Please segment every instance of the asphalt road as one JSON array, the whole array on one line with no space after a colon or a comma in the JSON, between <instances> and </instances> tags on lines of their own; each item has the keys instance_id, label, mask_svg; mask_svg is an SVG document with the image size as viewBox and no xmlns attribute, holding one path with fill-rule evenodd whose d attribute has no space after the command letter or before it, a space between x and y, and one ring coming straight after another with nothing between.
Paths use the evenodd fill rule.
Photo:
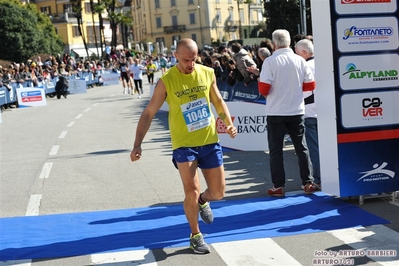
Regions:
<instances>
[{"instance_id":1,"label":"asphalt road","mask_svg":"<svg viewBox=\"0 0 399 266\"><path fill-rule=\"evenodd\" d=\"M184 197L180 179L171 162L171 146L166 113L162 112L157 114L143 144L143 155L140 161L131 164L129 157L139 116L149 100L150 87L144 75L144 97L138 100L137 95L123 95L121 85L97 87L88 90L86 94L71 95L66 99L47 98L47 106L14 109L2 113L2 122L0 126L0 218L7 217L100 211L181 203ZM230 245L231 249L223 250L222 246L212 245L212 253L204 256L193 255L188 248L176 248L153 250L144 254L142 259L128 258L119 262L99 259L89 255L85 256L14 262L0 262L0 265L136 265L147 263L151 265L311 265L312 251L334 247L357 249L353 242L330 232L269 239L244 243L244 247ZM272 186L269 175L268 152L254 152L229 152L224 154L227 186L226 199L266 197L266 190ZM370 228L376 234L387 234L397 240L390 243L389 247L396 246L396 253L399 248L399 205L388 197L372 199L366 199L364 204L360 206L358 198L343 199L392 223ZM285 190L296 194L300 188L297 160L292 148L288 143L285 153L285 163L288 182ZM275 245L279 246L273 253L287 259L272 263L268 260L257 259L263 251L256 255L250 255L258 249L267 249ZM388 259L357 259L355 265L398 265L399 255ZM308 252L299 251L301 246L307 246ZM365 241L360 238L355 243ZM206 186L201 178L201 185Z\"/></svg>"}]
</instances>

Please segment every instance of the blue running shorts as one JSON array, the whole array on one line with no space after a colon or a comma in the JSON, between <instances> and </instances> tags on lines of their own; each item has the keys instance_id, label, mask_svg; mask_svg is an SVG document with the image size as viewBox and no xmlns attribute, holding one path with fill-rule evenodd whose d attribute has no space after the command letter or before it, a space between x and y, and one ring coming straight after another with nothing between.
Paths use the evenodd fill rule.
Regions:
<instances>
[{"instance_id":1,"label":"blue running shorts","mask_svg":"<svg viewBox=\"0 0 399 266\"><path fill-rule=\"evenodd\" d=\"M223 164L223 157L222 148L220 143L216 143L203 146L190 148L179 148L173 151L173 158L172 160L176 168L178 168L176 162L181 163L185 162L189 162L197 160L198 162L198 167L204 169L209 169L218 167Z\"/></svg>"}]
</instances>

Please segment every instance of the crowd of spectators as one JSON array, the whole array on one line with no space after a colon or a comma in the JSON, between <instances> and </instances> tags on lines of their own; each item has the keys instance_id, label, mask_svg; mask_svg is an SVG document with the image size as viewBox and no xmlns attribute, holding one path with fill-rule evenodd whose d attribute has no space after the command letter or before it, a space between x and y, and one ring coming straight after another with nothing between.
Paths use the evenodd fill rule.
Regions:
<instances>
[{"instance_id":1,"label":"crowd of spectators","mask_svg":"<svg viewBox=\"0 0 399 266\"><path fill-rule=\"evenodd\" d=\"M143 59L141 54L134 54L127 49L119 51L113 50L105 56L104 60L89 60L77 59L69 54L50 56L46 56L43 61L42 56L36 56L24 62L14 62L6 65L0 66L0 87L5 87L10 91L14 87L38 87L46 83L52 82L56 78L60 76L68 78L75 77L79 78L88 72L92 73L94 78L97 78L103 71L116 72L120 72L119 59L123 57L135 57L141 60L146 65L148 61ZM18 102L3 104L1 107L1 111L8 110L18 107ZM153 60L156 65L159 59L156 56ZM54 95L50 95L52 98Z\"/></svg>"},{"instance_id":2,"label":"crowd of spectators","mask_svg":"<svg viewBox=\"0 0 399 266\"><path fill-rule=\"evenodd\" d=\"M120 73L120 59L133 57L138 59L141 65L146 66L150 63L156 66L156 71L162 71L163 74L167 69L176 64L176 59L172 53L155 56L142 53L134 53L127 49L120 50L112 49L109 54L106 54L104 60L89 60L77 59L69 54L50 56L42 60L41 56L37 56L24 62L19 63L15 62L5 66L0 66L0 87L5 86L10 90L12 85L23 86L36 87L46 82L51 82L55 77L62 76L68 78L72 76L80 77L84 72L90 72L96 77L104 71ZM217 78L227 82L230 86L242 81L246 85L253 81L257 81L262 65L263 60L273 53L273 46L270 39L266 39L257 45L242 45L238 42L232 43L230 48L224 45L202 50L198 56L197 63L203 64L213 68ZM293 47L298 40L305 39L312 39L312 37L300 34L293 36ZM1 106L1 110L10 110L17 107L17 102L6 104ZM148 81L153 84L153 80Z\"/></svg>"},{"instance_id":3,"label":"crowd of spectators","mask_svg":"<svg viewBox=\"0 0 399 266\"><path fill-rule=\"evenodd\" d=\"M214 68L215 74L217 78L227 82L229 85L233 85L239 82L243 82L245 86L246 86L253 81L257 81L262 68L262 62L274 52L272 41L267 38L256 45L243 45L238 42L233 42L230 47L223 45L209 49L202 50L199 54L197 61L197 63L203 64L208 66ZM293 40L292 46L294 49L295 43L302 39L308 39L314 41L311 35L297 34L292 38Z\"/></svg>"}]
</instances>

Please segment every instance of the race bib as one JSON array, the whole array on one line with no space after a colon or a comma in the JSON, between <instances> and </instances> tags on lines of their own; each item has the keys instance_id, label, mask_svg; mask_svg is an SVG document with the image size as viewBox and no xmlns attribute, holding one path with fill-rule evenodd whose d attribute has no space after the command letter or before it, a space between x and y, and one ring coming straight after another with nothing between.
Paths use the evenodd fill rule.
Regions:
<instances>
[{"instance_id":1,"label":"race bib","mask_svg":"<svg viewBox=\"0 0 399 266\"><path fill-rule=\"evenodd\" d=\"M189 132L192 132L206 127L210 125L211 123L211 115L209 107L205 98L203 98L184 104L181 105L181 109Z\"/></svg>"}]
</instances>

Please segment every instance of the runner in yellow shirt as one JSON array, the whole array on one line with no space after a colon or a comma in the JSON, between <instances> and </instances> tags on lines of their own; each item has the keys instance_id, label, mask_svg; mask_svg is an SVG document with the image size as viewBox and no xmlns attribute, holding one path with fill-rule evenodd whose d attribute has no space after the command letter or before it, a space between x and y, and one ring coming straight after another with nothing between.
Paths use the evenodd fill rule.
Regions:
<instances>
[{"instance_id":1,"label":"runner in yellow shirt","mask_svg":"<svg viewBox=\"0 0 399 266\"><path fill-rule=\"evenodd\" d=\"M223 163L223 156L216 129L215 120L211 110L211 103L213 104L219 117L225 124L227 133L233 138L237 135L237 130L234 126L227 106L220 94L217 86L213 69L195 63L198 53L197 44L191 39L183 39L178 42L175 55L179 62L161 77L155 88L153 96L141 116L137 126L136 135L133 149L130 155L131 161L135 162L141 158L142 152L141 144L151 124L153 118L165 100L169 106L169 126L171 135L173 154L173 161L178 169L183 185L185 194L184 209L191 230L190 239L190 247L196 253L210 253L210 248L206 244L199 228L198 217L198 211L205 223L213 223L213 213L210 207L210 201L223 199L225 189L225 177ZM203 193L200 193L200 185L197 167L201 168L204 177L208 186Z\"/></svg>"}]
</instances>

